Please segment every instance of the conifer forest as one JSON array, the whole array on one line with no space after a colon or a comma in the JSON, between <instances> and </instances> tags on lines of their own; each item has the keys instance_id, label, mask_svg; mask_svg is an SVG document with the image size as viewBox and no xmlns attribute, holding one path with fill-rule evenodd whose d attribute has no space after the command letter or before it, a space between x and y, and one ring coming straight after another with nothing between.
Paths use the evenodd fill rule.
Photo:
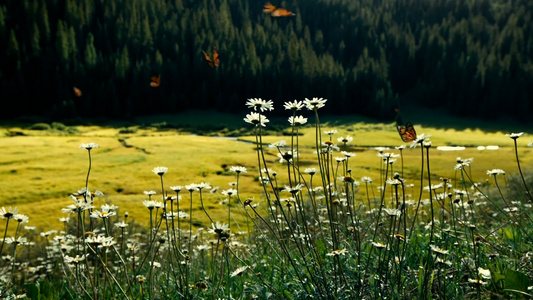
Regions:
<instances>
[{"instance_id":1,"label":"conifer forest","mask_svg":"<svg viewBox=\"0 0 533 300\"><path fill-rule=\"evenodd\" d=\"M212 109L228 112L243 110L246 99L254 97L286 101L308 97L328 98L328 113L350 114L355 113L385 119L394 117L395 109L408 104L447 111L458 116L474 116L486 118L508 114L527 121L533 113L533 2L529 0L298 0L270 1L273 5L287 9L294 14L280 17L263 12L266 2L247 0L1 0L0 5L0 79L1 115L5 117L28 115L63 118L96 117L126 118L146 114L172 113L189 109ZM217 51L220 62L217 66L206 63L204 54L211 56Z\"/></svg>"}]
</instances>

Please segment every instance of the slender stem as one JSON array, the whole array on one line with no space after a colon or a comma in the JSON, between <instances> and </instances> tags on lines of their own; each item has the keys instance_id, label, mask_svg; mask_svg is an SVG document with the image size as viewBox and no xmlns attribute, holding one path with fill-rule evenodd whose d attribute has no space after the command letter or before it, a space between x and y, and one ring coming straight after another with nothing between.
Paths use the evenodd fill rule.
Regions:
<instances>
[{"instance_id":1,"label":"slender stem","mask_svg":"<svg viewBox=\"0 0 533 300\"><path fill-rule=\"evenodd\" d=\"M213 223L214 225L214 222L210 215L208 213L204 206L202 194L202 189L199 189L200 196L201 206L202 209L209 219L212 225Z\"/></svg>"},{"instance_id":2,"label":"slender stem","mask_svg":"<svg viewBox=\"0 0 533 300\"><path fill-rule=\"evenodd\" d=\"M434 234L434 208L432 199L433 191L431 184L430 168L429 157L429 148L431 147L426 147L426 151L427 157L426 155L427 167L427 174L428 172L427 178L428 176L429 194L430 205L431 215L431 226L430 239L429 243L431 244L433 240Z\"/></svg>"},{"instance_id":3,"label":"slender stem","mask_svg":"<svg viewBox=\"0 0 533 300\"><path fill-rule=\"evenodd\" d=\"M529 198L530 201L533 201L533 196L530 192L528 188L528 186L526 182L523 174L521 168L519 159L517 143L517 139L515 137L514 140L514 146L516 159L519 172L525 188L526 190L526 197Z\"/></svg>"},{"instance_id":4,"label":"slender stem","mask_svg":"<svg viewBox=\"0 0 533 300\"><path fill-rule=\"evenodd\" d=\"M424 153L422 145L422 141L420 144L421 148L421 168L420 183L420 187L419 196L416 207L415 212L411 226L409 233L409 237L405 240L410 240L413 232L414 227L416 223L416 220L418 213L421 201L423 189L424 163Z\"/></svg>"},{"instance_id":5,"label":"slender stem","mask_svg":"<svg viewBox=\"0 0 533 300\"><path fill-rule=\"evenodd\" d=\"M86 198L88 190L88 184L91 168L92 164L91 149L88 149L89 165L87 174L86 178L85 189L85 195L84 193L85 200L87 200Z\"/></svg>"},{"instance_id":6,"label":"slender stem","mask_svg":"<svg viewBox=\"0 0 533 300\"><path fill-rule=\"evenodd\" d=\"M243 208L248 217L249 217L248 212L244 209L243 202L240 196L239 186L240 178L240 171L238 171L236 177L236 185L237 197L238 201L241 205L241 208ZM245 218L247 229L247 234L250 234L250 230L249 219L250 218ZM236 221L235 222L238 224Z\"/></svg>"},{"instance_id":7,"label":"slender stem","mask_svg":"<svg viewBox=\"0 0 533 300\"><path fill-rule=\"evenodd\" d=\"M431 218L430 237L427 249L427 258L425 264L425 268L423 286L424 292L429 283L429 279L432 273L430 270L431 254L431 246L433 242L434 234L434 210L433 201L432 197L433 191L431 184L430 164L429 161L429 152L430 146L424 146L426 149L427 158L426 156L428 178L429 192L429 198L431 214ZM427 296L427 292L425 295Z\"/></svg>"},{"instance_id":8,"label":"slender stem","mask_svg":"<svg viewBox=\"0 0 533 300\"><path fill-rule=\"evenodd\" d=\"M20 222L19 222L16 229L14 238L13 243L13 253L12 257L13 257L11 264L12 262L12 268L11 272L12 282L15 282L15 277L14 272L15 268L16 256L16 250L18 243L17 239L18 233L18 231L20 227Z\"/></svg>"},{"instance_id":9,"label":"slender stem","mask_svg":"<svg viewBox=\"0 0 533 300\"><path fill-rule=\"evenodd\" d=\"M7 233L10 219L12 218L8 217L6 221L6 225L5 232L3 237L1 246L0 247L0 256L2 253L5 242L6 236L7 238Z\"/></svg>"}]
</instances>

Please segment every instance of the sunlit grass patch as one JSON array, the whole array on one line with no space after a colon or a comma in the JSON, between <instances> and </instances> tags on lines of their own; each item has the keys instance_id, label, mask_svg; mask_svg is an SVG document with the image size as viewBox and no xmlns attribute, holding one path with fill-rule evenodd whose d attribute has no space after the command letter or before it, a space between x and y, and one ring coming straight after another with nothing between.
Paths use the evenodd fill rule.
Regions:
<instances>
[{"instance_id":1,"label":"sunlit grass patch","mask_svg":"<svg viewBox=\"0 0 533 300\"><path fill-rule=\"evenodd\" d=\"M253 136L242 136L237 140L189 135L173 131L158 132L152 129L141 129L135 133L119 134L118 129L112 127L85 126L77 128L82 136L41 136L11 137L0 145L0 177L0 192L7 196L1 204L40 207L39 203L53 201L64 201L71 191L79 189L81 185L71 178L83 179L83 162L79 159L84 155L75 147L89 138L102 146L97 152L106 153L97 157L94 162L95 188L105 190L108 197L130 198L131 207L138 201L137 197L150 186L138 182L146 182L150 175L138 171L149 169L160 161L168 161L171 169L177 170L174 181L181 184L210 180L214 186L228 185L223 166L244 165L257 173ZM447 141L443 145L498 144L502 147L496 151L479 151L469 147L464 151L449 153L434 152L433 167L434 173L444 177L452 177L451 169L455 162L455 156L474 157L477 163L472 169L474 180L486 181L485 170L497 167L509 170L515 169L511 150L504 146L512 141L502 140L499 133L483 133L476 131L458 131L417 128L418 132L431 132L436 140L445 135ZM342 125L335 136L334 143L337 137L351 135L355 139L346 149L358 154L351 162L352 173L355 178L365 176L377 178L379 171L377 152L371 147L380 146L390 146L399 145L397 132L392 124L375 124L356 123L352 125ZM298 132L304 133L298 137L301 149L303 167L314 167L314 129L307 125ZM417 159L418 151L407 149L403 152L405 178L416 177L419 166ZM261 191L256 176L249 174L243 177L242 193L250 195ZM267 144L283 140L290 142L290 136L264 136L263 141ZM529 148L519 148L525 165L531 164ZM276 150L268 150L266 154L269 162L277 162ZM51 223L45 218L57 219L60 215L54 212L42 219L42 225ZM118 137L127 137L128 148L121 144ZM332 130L339 127L325 127L323 131Z\"/></svg>"},{"instance_id":2,"label":"sunlit grass patch","mask_svg":"<svg viewBox=\"0 0 533 300\"><path fill-rule=\"evenodd\" d=\"M249 99L249 106L255 110L244 119L249 135L233 138L186 134L165 122L155 122L124 131L122 127L78 127L78 134L67 136L31 135L1 138L12 143L1 143L0 176L7 179L0 183L0 192L11 195L0 211L7 232L2 242L0 269L0 286L7 282L9 293L20 293L22 287L36 293L43 282L63 287L61 297L68 294L91 299L103 298L148 299L171 298L339 298L449 298L528 295L533 277L530 267L532 209L528 188L530 184L531 148L519 138L525 134L480 133L466 130L451 132L415 124L418 134L410 144L402 145L394 124L322 124L311 117L291 118L293 126L280 126L281 130L262 131L275 121L266 122L272 103L258 99ZM316 117L325 99L306 100L306 105ZM456 145L461 144L461 151L438 151L437 146ZM498 150L478 150L476 143L498 145Z\"/></svg>"}]
</instances>

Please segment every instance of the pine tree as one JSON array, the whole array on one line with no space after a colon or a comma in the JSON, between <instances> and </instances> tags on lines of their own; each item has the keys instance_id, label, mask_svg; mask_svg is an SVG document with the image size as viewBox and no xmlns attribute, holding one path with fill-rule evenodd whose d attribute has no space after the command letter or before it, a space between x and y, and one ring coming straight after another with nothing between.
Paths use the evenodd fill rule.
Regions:
<instances>
[{"instance_id":1,"label":"pine tree","mask_svg":"<svg viewBox=\"0 0 533 300\"><path fill-rule=\"evenodd\" d=\"M38 56L41 54L40 37L40 31L38 26L35 22L33 23L32 34L30 43L31 45L32 53L34 56Z\"/></svg>"},{"instance_id":2,"label":"pine tree","mask_svg":"<svg viewBox=\"0 0 533 300\"><path fill-rule=\"evenodd\" d=\"M14 30L12 29L9 34L9 40L8 40L6 56L10 72L14 72L16 68L16 70L20 70L21 66L20 57L21 57L19 45L16 35Z\"/></svg>"},{"instance_id":3,"label":"pine tree","mask_svg":"<svg viewBox=\"0 0 533 300\"><path fill-rule=\"evenodd\" d=\"M68 29L67 29L64 21L58 20L57 24L56 41L56 51L58 58L60 62L64 68L68 68L69 58L69 40Z\"/></svg>"},{"instance_id":4,"label":"pine tree","mask_svg":"<svg viewBox=\"0 0 533 300\"><path fill-rule=\"evenodd\" d=\"M98 58L96 49L94 45L94 36L90 33L89 32L87 39L85 50L85 65L86 65L88 69L94 70L97 66Z\"/></svg>"}]
</instances>

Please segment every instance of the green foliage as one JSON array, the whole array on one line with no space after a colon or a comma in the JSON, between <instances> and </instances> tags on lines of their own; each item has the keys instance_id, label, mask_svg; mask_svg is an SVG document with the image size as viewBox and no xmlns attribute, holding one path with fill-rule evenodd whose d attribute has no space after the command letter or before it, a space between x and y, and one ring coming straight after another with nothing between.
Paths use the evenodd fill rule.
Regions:
<instances>
[{"instance_id":1,"label":"green foliage","mask_svg":"<svg viewBox=\"0 0 533 300\"><path fill-rule=\"evenodd\" d=\"M67 131L69 129L68 126L64 125L63 123L57 122L52 122L51 124L51 128L52 128L59 131Z\"/></svg>"},{"instance_id":2,"label":"green foliage","mask_svg":"<svg viewBox=\"0 0 533 300\"><path fill-rule=\"evenodd\" d=\"M22 136L26 135L22 129L20 128L11 128L6 132L6 136L12 137L17 136Z\"/></svg>"},{"instance_id":3,"label":"green foliage","mask_svg":"<svg viewBox=\"0 0 533 300\"><path fill-rule=\"evenodd\" d=\"M10 30L9 39L7 46L7 50L6 55L7 53L7 59L12 61L16 63L17 62L19 62L20 56L20 50L19 43L18 41L14 30Z\"/></svg>"},{"instance_id":4,"label":"green foliage","mask_svg":"<svg viewBox=\"0 0 533 300\"><path fill-rule=\"evenodd\" d=\"M108 2L40 0L27 5L10 0L0 6L0 41L7 46L0 49L0 99L18 99L7 103L0 113L6 116L30 114L64 117L102 115L120 117L178 111L190 108L211 108L223 111L241 110L243 99L255 96L280 100L317 96L331 99L329 112L356 113L387 119L394 117L394 109L408 103L447 110L461 116L474 115L490 118L504 114L512 114L526 120L533 112L531 87L533 63L531 55L533 33L531 21L531 1L519 0L512 3L495 0L404 1L328 0L291 1L276 3L296 13L294 17L274 18L262 13L262 2L241 0L209 1L139 1L121 0ZM220 51L221 66L211 70L203 61L202 50L210 52L215 47ZM150 89L149 77L161 73L162 86ZM73 85L84 90L80 100L72 92ZM62 108L62 102L73 107Z\"/></svg>"},{"instance_id":5,"label":"green foliage","mask_svg":"<svg viewBox=\"0 0 533 300\"><path fill-rule=\"evenodd\" d=\"M510 269L506 269L505 275L504 286L505 290L510 290L519 291L524 293L528 293L528 288L530 285L530 281L529 279L524 273Z\"/></svg>"},{"instance_id":6,"label":"green foliage","mask_svg":"<svg viewBox=\"0 0 533 300\"><path fill-rule=\"evenodd\" d=\"M49 124L45 123L36 123L29 128L32 130L47 130L51 130L52 127Z\"/></svg>"},{"instance_id":7,"label":"green foliage","mask_svg":"<svg viewBox=\"0 0 533 300\"><path fill-rule=\"evenodd\" d=\"M40 299L40 295L41 293L39 284L26 284L25 286L24 284L24 289L26 292L27 297L31 299Z\"/></svg>"},{"instance_id":8,"label":"green foliage","mask_svg":"<svg viewBox=\"0 0 533 300\"><path fill-rule=\"evenodd\" d=\"M94 45L94 36L90 33L89 32L87 39L87 44L85 48L85 65L86 65L88 69L94 69L97 65L98 58L96 49Z\"/></svg>"},{"instance_id":9,"label":"green foliage","mask_svg":"<svg viewBox=\"0 0 533 300\"><path fill-rule=\"evenodd\" d=\"M52 122L51 124L45 123L36 123L30 126L29 127L30 130L43 131L48 131L49 133L62 134L74 134L79 132L77 128L75 127L66 126L65 124L58 122Z\"/></svg>"},{"instance_id":10,"label":"green foliage","mask_svg":"<svg viewBox=\"0 0 533 300\"><path fill-rule=\"evenodd\" d=\"M17 143L31 152L31 160L39 161L40 167L22 168L27 160L18 149L4 152L12 156L0 166L9 166L11 176L33 170L42 177L47 168L42 162L58 159L69 170L54 169L50 185L69 186L75 178L84 183L84 188L68 192L70 204L54 206L67 213L59 231L37 233L35 228L19 226L27 216L3 207L0 212L6 233L1 241L0 288L5 296L24 295L33 299L101 299L118 298L141 299L213 299L220 298L253 299L358 299L364 297L402 299L452 299L514 296L529 297L531 282L532 221L528 195L522 191L518 201L502 192L502 188L514 187L511 182L500 183L495 179L504 176L500 171L482 185L473 179L473 168L484 163L476 159L453 159L455 167L435 168L433 162L442 156L421 133L414 149L358 149L353 139L337 147L334 142L339 132L327 130L316 118L316 124L298 129L306 133L290 144L267 147L268 141L280 138L264 136L258 126L250 126L254 147L219 143L219 139L195 136L181 137L160 130L172 128L171 121L146 122L135 135L117 137L116 130L92 127L98 134L84 130L84 134L107 144L82 144L80 150L78 136L69 136L61 146L54 144L54 136L38 140L42 148L29 138L10 138L9 145ZM361 144L387 140L390 133L399 141L394 125L370 124L373 139L364 137L366 126L358 123L346 127L357 130ZM119 195L102 194L92 188L100 184L119 193L131 193L140 212L127 214L113 204ZM233 187L221 192L203 180L221 169L225 186ZM43 220L42 211L50 211L53 206L31 203L24 208ZM198 174L202 184L174 186L177 176L190 182L192 173ZM144 163L171 163L174 168L156 167L150 172ZM404 161L420 179L403 177ZM137 145L152 145L155 154L165 152L166 156L149 155ZM142 189L146 186L162 190L143 194L127 185ZM371 170L376 170L375 182L361 178ZM244 189L257 187L253 197L244 196ZM66 125L52 122L52 130L66 130ZM147 174L143 180L132 180L132 173ZM27 190L27 183L19 186L26 195L38 188ZM497 162L503 165L503 152L499 152ZM127 172L118 172L121 166L130 166ZM260 172L274 167L280 172ZM299 155L297 161L291 154L297 149ZM436 141L443 130L430 137ZM314 171L304 170L308 166L318 166ZM253 182L259 173L261 185ZM513 141L499 133L497 138ZM14 195L12 186L5 194ZM215 159L202 167L207 158ZM285 162L278 162L278 152ZM246 152L253 161L246 160Z\"/></svg>"},{"instance_id":11,"label":"green foliage","mask_svg":"<svg viewBox=\"0 0 533 300\"><path fill-rule=\"evenodd\" d=\"M120 129L119 129L118 133L121 134L129 134L136 133L138 130L138 128L134 127L125 127Z\"/></svg>"},{"instance_id":12,"label":"green foliage","mask_svg":"<svg viewBox=\"0 0 533 300\"><path fill-rule=\"evenodd\" d=\"M68 26L63 20L59 20L57 24L56 41L55 47L61 64L65 67L68 66L69 60L69 45L68 30Z\"/></svg>"},{"instance_id":13,"label":"green foliage","mask_svg":"<svg viewBox=\"0 0 533 300\"><path fill-rule=\"evenodd\" d=\"M60 299L74 299L66 293L67 288L66 290L65 286L67 283L63 281L47 280L43 280L38 282L39 292L39 298L30 298L32 299L49 300L62 298Z\"/></svg>"}]
</instances>

